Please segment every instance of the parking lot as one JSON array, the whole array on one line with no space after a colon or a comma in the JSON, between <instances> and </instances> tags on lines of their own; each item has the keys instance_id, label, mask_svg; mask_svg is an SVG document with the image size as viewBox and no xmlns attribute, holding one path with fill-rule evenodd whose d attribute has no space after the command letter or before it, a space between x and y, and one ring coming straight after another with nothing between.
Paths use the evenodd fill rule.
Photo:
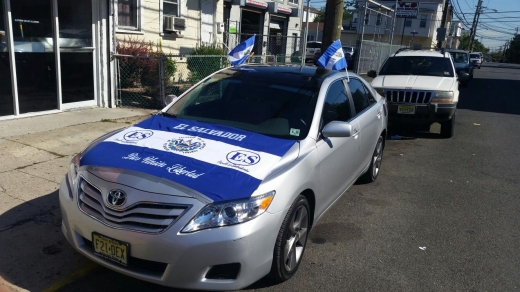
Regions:
<instances>
[{"instance_id":1,"label":"parking lot","mask_svg":"<svg viewBox=\"0 0 520 292\"><path fill-rule=\"evenodd\" d=\"M394 128L386 145L381 173L376 183L353 186L325 215L310 233L303 261L297 274L290 280L278 285L262 279L246 290L271 291L513 291L520 289L519 225L520 221L520 156L516 153L520 140L520 65L485 62L467 88L462 88L458 106L455 133L452 139L440 139L438 125L433 125L430 132L409 132ZM60 182L68 169L70 159L93 139L105 133L148 117L151 111L120 109L92 109L0 123L0 231L0 291L141 291L145 290L175 291L121 275L96 265L72 250L61 233L61 218L57 193Z\"/></svg>"}]
</instances>

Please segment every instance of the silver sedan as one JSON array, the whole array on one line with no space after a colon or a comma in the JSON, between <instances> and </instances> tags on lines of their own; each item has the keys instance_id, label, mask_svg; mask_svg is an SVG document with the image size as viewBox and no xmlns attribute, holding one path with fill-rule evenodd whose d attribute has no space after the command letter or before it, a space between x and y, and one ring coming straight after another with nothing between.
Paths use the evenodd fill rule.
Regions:
<instances>
[{"instance_id":1,"label":"silver sedan","mask_svg":"<svg viewBox=\"0 0 520 292\"><path fill-rule=\"evenodd\" d=\"M60 186L60 205L63 218L62 231L72 246L83 255L106 267L135 278L171 287L210 290L230 290L244 288L267 275L279 282L290 279L301 264L309 232L323 214L357 180L372 182L378 177L387 130L387 103L370 85L357 75L308 67L272 66L238 66L219 71L201 81L154 116L133 126L110 133L93 142L72 160L68 174Z\"/></svg>"}]
</instances>

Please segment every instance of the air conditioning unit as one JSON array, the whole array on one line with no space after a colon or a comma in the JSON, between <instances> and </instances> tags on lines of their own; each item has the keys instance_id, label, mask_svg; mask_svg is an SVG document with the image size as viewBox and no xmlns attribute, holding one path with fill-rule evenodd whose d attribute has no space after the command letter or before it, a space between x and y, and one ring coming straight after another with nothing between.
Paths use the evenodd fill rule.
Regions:
<instances>
[{"instance_id":1,"label":"air conditioning unit","mask_svg":"<svg viewBox=\"0 0 520 292\"><path fill-rule=\"evenodd\" d=\"M169 31L175 32L184 31L186 28L186 19L181 17L169 16L164 16L163 20L164 24L164 30Z\"/></svg>"}]
</instances>

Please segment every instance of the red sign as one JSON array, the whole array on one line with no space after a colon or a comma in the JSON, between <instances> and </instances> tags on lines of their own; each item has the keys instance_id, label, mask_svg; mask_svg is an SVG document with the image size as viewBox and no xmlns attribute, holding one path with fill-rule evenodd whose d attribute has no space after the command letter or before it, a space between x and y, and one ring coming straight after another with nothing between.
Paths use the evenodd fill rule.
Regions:
<instances>
[{"instance_id":1,"label":"red sign","mask_svg":"<svg viewBox=\"0 0 520 292\"><path fill-rule=\"evenodd\" d=\"M288 8L286 8L278 7L277 11L281 13L292 14L292 9Z\"/></svg>"},{"instance_id":2,"label":"red sign","mask_svg":"<svg viewBox=\"0 0 520 292\"><path fill-rule=\"evenodd\" d=\"M246 4L249 5L262 8L266 9L268 6L268 4L267 3L253 0L246 0Z\"/></svg>"}]
</instances>

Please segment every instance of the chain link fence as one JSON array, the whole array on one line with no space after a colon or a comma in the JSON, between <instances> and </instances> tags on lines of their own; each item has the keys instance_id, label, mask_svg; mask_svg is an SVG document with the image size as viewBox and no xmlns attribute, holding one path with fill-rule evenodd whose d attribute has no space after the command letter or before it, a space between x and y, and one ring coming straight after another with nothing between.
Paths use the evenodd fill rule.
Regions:
<instances>
[{"instance_id":1,"label":"chain link fence","mask_svg":"<svg viewBox=\"0 0 520 292\"><path fill-rule=\"evenodd\" d=\"M398 49L404 47L399 45L392 45L388 43L384 43L365 40L361 42L361 48L358 53L359 53L359 61L357 65L356 70L357 74L366 74L370 70L378 70L383 64L387 57L395 53Z\"/></svg>"},{"instance_id":2,"label":"chain link fence","mask_svg":"<svg viewBox=\"0 0 520 292\"><path fill-rule=\"evenodd\" d=\"M195 84L214 72L230 66L227 55L210 56L196 55L187 55L183 56L175 55L145 56L115 55L117 71L117 88L116 105L120 107L133 107L155 109L159 109L165 106L165 97L169 95L179 96ZM267 64L301 64L301 56L269 55L254 55L248 59L246 63Z\"/></svg>"}]
</instances>

